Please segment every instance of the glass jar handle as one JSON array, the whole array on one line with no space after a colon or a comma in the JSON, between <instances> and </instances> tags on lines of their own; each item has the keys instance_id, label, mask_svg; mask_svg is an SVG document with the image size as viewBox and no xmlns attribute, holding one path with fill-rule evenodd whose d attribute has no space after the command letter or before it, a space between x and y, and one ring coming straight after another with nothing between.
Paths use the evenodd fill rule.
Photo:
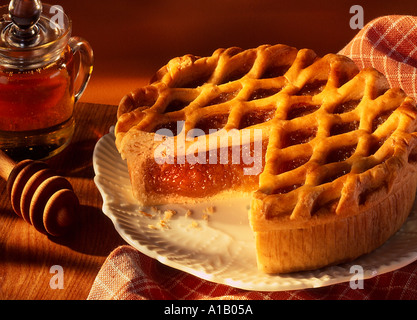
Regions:
<instances>
[{"instance_id":1,"label":"glass jar handle","mask_svg":"<svg viewBox=\"0 0 417 320\"><path fill-rule=\"evenodd\" d=\"M89 81L93 68L93 64L94 60L93 51L89 43L85 40L80 37L74 37L69 38L69 45L74 56L78 52L80 55L80 64L74 82L76 84L78 79L81 79L80 85L78 90L75 90L74 98L76 103L79 99L83 93Z\"/></svg>"}]
</instances>

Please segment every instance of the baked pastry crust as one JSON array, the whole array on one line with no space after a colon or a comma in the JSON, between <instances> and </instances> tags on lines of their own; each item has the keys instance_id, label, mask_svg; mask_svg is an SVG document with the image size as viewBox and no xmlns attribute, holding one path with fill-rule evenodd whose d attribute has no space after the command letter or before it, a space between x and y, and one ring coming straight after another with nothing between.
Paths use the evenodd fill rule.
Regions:
<instances>
[{"instance_id":1,"label":"baked pastry crust","mask_svg":"<svg viewBox=\"0 0 417 320\"><path fill-rule=\"evenodd\" d=\"M254 49L244 50L238 48L218 49L209 57L186 56L174 59L158 71L148 86L138 89L124 97L119 106L116 128L116 145L123 158L127 160L134 195L142 204L151 205L163 203L203 201L221 197L252 195L252 200L249 221L255 235L259 269L267 273L288 272L313 269L354 259L377 248L398 230L409 214L415 197L417 176L417 111L415 102L399 89L391 89L383 75L374 69L359 70L351 60L341 55L329 54L321 58L309 49L298 50L284 45L265 45ZM205 139L199 145L209 157L210 150L232 150L236 143L242 148L251 148L258 140L262 146L262 162L259 169L260 175L243 175L244 166L225 164L178 164L178 159L187 155L190 146L200 141L198 136L191 136L180 149L173 148L174 164L155 165L155 151L166 139L154 133L163 128L174 130L173 145L178 146L181 139L197 128L203 137L215 136L221 142L210 146ZM244 129L251 131L250 140L244 140ZM237 140L220 138L231 133L237 136ZM254 135L256 129L261 129L261 136ZM218 129L214 135L209 129ZM182 128L175 125L182 121Z\"/></svg>"}]
</instances>

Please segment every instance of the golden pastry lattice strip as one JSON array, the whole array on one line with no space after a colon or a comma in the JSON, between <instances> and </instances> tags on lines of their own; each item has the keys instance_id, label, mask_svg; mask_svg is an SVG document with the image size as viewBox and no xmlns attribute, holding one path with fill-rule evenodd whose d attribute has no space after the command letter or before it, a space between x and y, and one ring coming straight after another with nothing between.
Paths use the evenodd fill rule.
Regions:
<instances>
[{"instance_id":1,"label":"golden pastry lattice strip","mask_svg":"<svg viewBox=\"0 0 417 320\"><path fill-rule=\"evenodd\" d=\"M292 219L309 218L316 208L332 202L354 201L360 202L364 196L355 195L353 200L346 195L339 199L352 177L382 163L392 155L391 139L400 139L407 133L403 130L415 115L415 107L400 90L390 90L384 77L373 69L359 72L354 63L345 57L331 54L318 58L312 50L299 50L282 45L243 50L238 48L219 49L211 57L201 58L190 55L173 59L156 74L151 84L134 92L123 100L119 108L117 132L122 133L133 127L146 132L154 132L162 128L171 129L176 136L178 120L186 123L182 129L186 132L197 128L208 134L210 129L240 129L261 127L269 130L269 139L264 170L260 177L259 189L255 194L282 203L279 210L274 210L273 215L290 214ZM369 182L368 190L380 188L383 183L381 177ZM407 118L407 107L411 110Z\"/></svg>"},{"instance_id":2,"label":"golden pastry lattice strip","mask_svg":"<svg viewBox=\"0 0 417 320\"><path fill-rule=\"evenodd\" d=\"M156 74L154 81L151 85L137 90L123 100L119 109L119 132L126 132L131 126L138 126L138 129L149 132L154 132L161 128L175 129L177 121L185 121L185 128L187 132L197 127L205 131L209 129L241 129L270 120L277 106L276 97L281 91L290 89L285 73L297 73L298 68L305 67L314 62L316 55L309 50L300 51L283 45L275 46L262 46L258 48L243 51L237 48L219 49L211 57L198 59L190 55L172 60ZM305 92L300 94L309 93L307 84ZM311 60L306 62L306 56Z\"/></svg>"},{"instance_id":3,"label":"golden pastry lattice strip","mask_svg":"<svg viewBox=\"0 0 417 320\"><path fill-rule=\"evenodd\" d=\"M414 105L401 90L393 89L387 90L389 86L374 87L375 81L379 81L381 76L375 71L365 69L353 79L339 88L328 85L321 93L312 97L310 104L320 106L317 110L308 115L290 120L282 120L275 117L267 151L265 168L260 177L260 188L258 192L277 197L284 203L281 210L275 210L274 215L291 214L292 219L309 218L315 209L340 200L340 196L347 185L346 180L350 177L361 173L383 163L395 153L393 139L406 139L416 114ZM386 175L367 181L366 189L371 191L386 186ZM290 112L298 104L293 102L294 97L288 97L286 105L282 107ZM359 192L354 200L357 205L364 201L363 193Z\"/></svg>"}]
</instances>

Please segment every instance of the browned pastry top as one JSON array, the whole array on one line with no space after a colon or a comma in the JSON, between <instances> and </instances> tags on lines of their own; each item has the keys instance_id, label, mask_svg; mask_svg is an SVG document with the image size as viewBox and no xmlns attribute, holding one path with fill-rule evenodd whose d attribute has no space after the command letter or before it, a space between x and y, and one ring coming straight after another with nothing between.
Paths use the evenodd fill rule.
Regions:
<instances>
[{"instance_id":1,"label":"browned pastry top","mask_svg":"<svg viewBox=\"0 0 417 320\"><path fill-rule=\"evenodd\" d=\"M152 134L162 128L170 129L177 135L177 121L185 121L182 129L186 132L198 128L207 135L210 129L232 129L261 128L268 140L264 171L260 174L259 187L254 194L255 201L260 201L258 214L260 219L292 223L296 221L306 221L323 208L335 215L352 213L378 190L391 188L396 172L408 164L416 161L416 119L417 111L414 101L398 89L390 89L385 77L374 69L359 70L351 60L341 55L329 54L319 59L313 51L307 49L299 50L283 45L265 45L254 49L244 50L238 48L218 49L209 57L198 57L191 55L173 59L155 75L150 84L127 95L120 103L116 128L116 144L123 157L128 131L135 130Z\"/></svg>"}]
</instances>

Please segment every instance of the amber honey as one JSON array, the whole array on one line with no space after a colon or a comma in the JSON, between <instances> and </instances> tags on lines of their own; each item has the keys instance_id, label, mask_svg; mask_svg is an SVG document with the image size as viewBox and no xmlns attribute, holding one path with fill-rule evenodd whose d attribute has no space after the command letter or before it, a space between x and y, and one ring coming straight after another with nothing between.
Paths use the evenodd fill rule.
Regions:
<instances>
[{"instance_id":1,"label":"amber honey","mask_svg":"<svg viewBox=\"0 0 417 320\"><path fill-rule=\"evenodd\" d=\"M7 6L0 6L0 148L16 160L27 159L46 159L60 152L71 140L75 125L73 117L74 106L86 88L92 71L93 63L93 52L89 43L80 37L71 36L71 21L60 6L43 4L39 2L15 0Z\"/></svg>"},{"instance_id":2,"label":"amber honey","mask_svg":"<svg viewBox=\"0 0 417 320\"><path fill-rule=\"evenodd\" d=\"M69 46L61 55L57 61L42 68L20 71L4 69L0 68L0 147L16 160L26 158L46 158L56 153L68 143L73 133L74 127L73 115L74 103L74 59Z\"/></svg>"}]
</instances>

